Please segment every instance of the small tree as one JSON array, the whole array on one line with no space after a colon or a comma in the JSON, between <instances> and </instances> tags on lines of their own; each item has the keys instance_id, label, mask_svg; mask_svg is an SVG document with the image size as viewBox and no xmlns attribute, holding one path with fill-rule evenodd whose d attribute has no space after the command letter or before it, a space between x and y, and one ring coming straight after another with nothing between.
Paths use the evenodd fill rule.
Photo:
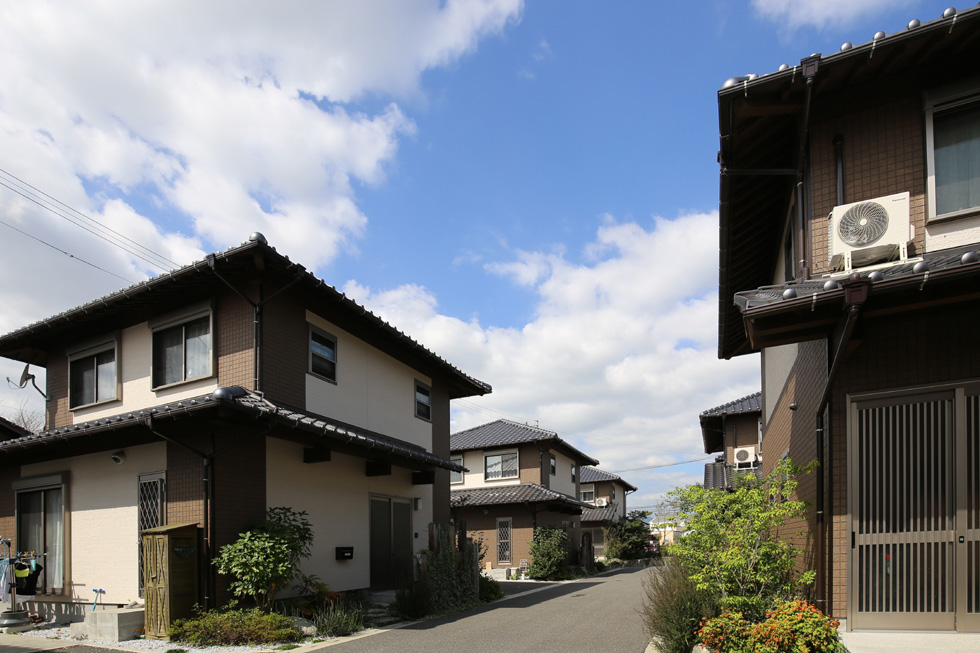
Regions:
<instances>
[{"instance_id":1,"label":"small tree","mask_svg":"<svg viewBox=\"0 0 980 653\"><path fill-rule=\"evenodd\" d=\"M234 576L235 580L229 584L230 591L240 597L250 596L258 607L270 611L279 592L289 587L298 574L298 565L301 559L309 556L314 533L304 511L297 512L287 507L269 508L266 520L259 526L240 534L239 539L221 548L214 562L221 574Z\"/></svg>"},{"instance_id":2,"label":"small tree","mask_svg":"<svg viewBox=\"0 0 980 653\"><path fill-rule=\"evenodd\" d=\"M706 489L700 484L674 490L671 495L678 509L678 515L690 531L674 543L671 550L684 562L698 589L718 595L720 605L728 610L741 612L750 621L761 621L766 611L795 596L815 578L813 571L796 574L796 559L802 552L779 538L777 531L788 519L802 517L806 506L805 502L789 500L798 484L793 478L800 470L787 459L779 462L763 482L751 475L741 476L733 492Z\"/></svg>"},{"instance_id":3,"label":"small tree","mask_svg":"<svg viewBox=\"0 0 980 653\"><path fill-rule=\"evenodd\" d=\"M555 579L563 572L566 566L565 562L568 554L569 540L567 532L563 529L555 527L539 527L534 530L533 538L530 549L531 559L528 575L534 579Z\"/></svg>"},{"instance_id":4,"label":"small tree","mask_svg":"<svg viewBox=\"0 0 980 653\"><path fill-rule=\"evenodd\" d=\"M635 510L629 512L625 520L615 523L604 529L605 543L605 554L607 559L617 558L623 560L637 559L647 556L649 552L650 531L646 519L651 513L647 511Z\"/></svg>"}]
</instances>

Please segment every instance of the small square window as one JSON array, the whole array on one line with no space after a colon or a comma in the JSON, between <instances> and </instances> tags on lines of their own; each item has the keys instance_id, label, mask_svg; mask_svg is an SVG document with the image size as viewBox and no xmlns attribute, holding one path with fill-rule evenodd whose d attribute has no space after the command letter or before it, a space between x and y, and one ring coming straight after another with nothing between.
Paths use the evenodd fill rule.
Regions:
<instances>
[{"instance_id":1,"label":"small square window","mask_svg":"<svg viewBox=\"0 0 980 653\"><path fill-rule=\"evenodd\" d=\"M211 375L212 352L210 314L184 323L154 331L153 336L153 384L155 388Z\"/></svg>"},{"instance_id":2,"label":"small square window","mask_svg":"<svg viewBox=\"0 0 980 653\"><path fill-rule=\"evenodd\" d=\"M557 469L556 456L552 453L550 456L550 475L556 475Z\"/></svg>"},{"instance_id":3,"label":"small square window","mask_svg":"<svg viewBox=\"0 0 980 653\"><path fill-rule=\"evenodd\" d=\"M415 413L418 418L431 421L431 389L426 385L417 381L415 383Z\"/></svg>"},{"instance_id":4,"label":"small square window","mask_svg":"<svg viewBox=\"0 0 980 653\"><path fill-rule=\"evenodd\" d=\"M450 483L463 483L463 473L456 471L450 471ZM450 462L457 464L462 466L463 462L462 456L454 456L450 458Z\"/></svg>"},{"instance_id":5,"label":"small square window","mask_svg":"<svg viewBox=\"0 0 980 653\"><path fill-rule=\"evenodd\" d=\"M310 373L335 383L337 379L337 343L336 338L311 326L310 331Z\"/></svg>"},{"instance_id":6,"label":"small square window","mask_svg":"<svg viewBox=\"0 0 980 653\"><path fill-rule=\"evenodd\" d=\"M485 455L485 479L490 480L508 478L515 478L519 476L518 455L515 451L511 453Z\"/></svg>"},{"instance_id":7,"label":"small square window","mask_svg":"<svg viewBox=\"0 0 980 653\"><path fill-rule=\"evenodd\" d=\"M71 409L117 398L117 368L115 344L111 343L100 351L73 356L69 360L69 405Z\"/></svg>"}]
</instances>

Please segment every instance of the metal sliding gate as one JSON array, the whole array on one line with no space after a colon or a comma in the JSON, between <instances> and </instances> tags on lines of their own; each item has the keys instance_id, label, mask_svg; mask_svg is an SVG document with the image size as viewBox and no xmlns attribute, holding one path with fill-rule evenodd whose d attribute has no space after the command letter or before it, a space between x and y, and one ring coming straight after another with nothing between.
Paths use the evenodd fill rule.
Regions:
<instances>
[{"instance_id":1,"label":"metal sliding gate","mask_svg":"<svg viewBox=\"0 0 980 653\"><path fill-rule=\"evenodd\" d=\"M963 386L946 392L853 402L849 419L849 498L851 518L848 611L852 629L914 629L980 631L980 420L980 397Z\"/></svg>"}]
</instances>

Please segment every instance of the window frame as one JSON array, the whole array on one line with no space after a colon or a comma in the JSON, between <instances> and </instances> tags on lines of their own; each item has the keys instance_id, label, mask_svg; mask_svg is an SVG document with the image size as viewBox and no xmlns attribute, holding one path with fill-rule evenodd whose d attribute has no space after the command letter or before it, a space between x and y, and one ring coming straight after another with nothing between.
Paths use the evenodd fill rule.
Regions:
<instances>
[{"instance_id":1,"label":"window frame","mask_svg":"<svg viewBox=\"0 0 980 653\"><path fill-rule=\"evenodd\" d=\"M572 461L571 468L571 481L573 485L577 483L576 464Z\"/></svg>"},{"instance_id":2,"label":"window frame","mask_svg":"<svg viewBox=\"0 0 980 653\"><path fill-rule=\"evenodd\" d=\"M975 206L939 214L937 212L936 164L935 157L935 119L937 115L941 116L944 112L953 111L969 107L980 112L980 82L974 80L968 88L948 89L926 93L924 109L925 127L926 173L926 225L966 217L980 215L980 202Z\"/></svg>"},{"instance_id":3,"label":"window frame","mask_svg":"<svg viewBox=\"0 0 980 653\"><path fill-rule=\"evenodd\" d=\"M505 451L487 452L483 453L484 463L484 481L489 482L494 482L505 481L515 479L519 479L520 475L520 459L518 450L503 450ZM498 457L502 460L500 462L501 476L496 478L488 478L488 458ZM515 462L515 473L512 475L504 476L503 456L514 456Z\"/></svg>"},{"instance_id":4,"label":"window frame","mask_svg":"<svg viewBox=\"0 0 980 653\"><path fill-rule=\"evenodd\" d=\"M513 543L514 539L513 526L513 517L501 517L496 519L497 559L498 564L504 563L509 565L513 564ZM500 547L501 543L500 534L500 525L505 522L508 523L508 529L509 538L506 540L507 544L507 558L501 558L500 553Z\"/></svg>"},{"instance_id":5,"label":"window frame","mask_svg":"<svg viewBox=\"0 0 980 653\"><path fill-rule=\"evenodd\" d=\"M579 500L583 502L590 503L595 503L596 496L595 491L595 484L586 484L580 486L579 493ZM585 498L586 493L591 494L591 498Z\"/></svg>"},{"instance_id":6,"label":"window frame","mask_svg":"<svg viewBox=\"0 0 980 653\"><path fill-rule=\"evenodd\" d=\"M450 484L462 484L464 481L465 472L457 472L450 470ZM457 456L452 456L449 458L450 462L457 463L461 466L463 465L463 458L461 454ZM458 474L458 479L454 480L454 479Z\"/></svg>"},{"instance_id":7,"label":"window frame","mask_svg":"<svg viewBox=\"0 0 980 653\"><path fill-rule=\"evenodd\" d=\"M309 324L308 345L308 373L320 379L337 385L338 370L339 348L337 337L326 331L312 324ZM314 371L314 356L325 358L314 353L313 342L314 334L331 341L333 348L333 378L324 375Z\"/></svg>"},{"instance_id":8,"label":"window frame","mask_svg":"<svg viewBox=\"0 0 980 653\"><path fill-rule=\"evenodd\" d=\"M151 321L148 325L151 332L151 390L156 391L213 377L215 376L215 353L214 320L212 308L209 304L205 306L196 306L182 312L170 315ZM157 335L179 327L182 331L182 361L181 376L179 380L166 383L157 383L158 378L157 355ZM201 319L207 318L209 339L207 360L208 368L206 373L187 378L187 345L186 326Z\"/></svg>"},{"instance_id":9,"label":"window frame","mask_svg":"<svg viewBox=\"0 0 980 653\"><path fill-rule=\"evenodd\" d=\"M556 454L550 452L550 475L554 477L557 473L557 461Z\"/></svg>"},{"instance_id":10,"label":"window frame","mask_svg":"<svg viewBox=\"0 0 980 653\"><path fill-rule=\"evenodd\" d=\"M414 382L414 411L415 417L427 422L432 422L432 390L430 385L416 379ZM419 390L421 387L424 391L424 395L428 398L428 402L424 402L419 399ZM420 406L426 406L428 415L420 414Z\"/></svg>"},{"instance_id":11,"label":"window frame","mask_svg":"<svg viewBox=\"0 0 980 653\"><path fill-rule=\"evenodd\" d=\"M70 411L77 410L120 400L122 396L119 337L114 336L90 342L66 351L68 358L68 402ZM73 404L73 365L90 358L95 362L95 379L96 383L93 400L77 404ZM114 378L112 396L99 399L98 373L97 356L108 351L113 351L113 359L112 363Z\"/></svg>"},{"instance_id":12,"label":"window frame","mask_svg":"<svg viewBox=\"0 0 980 653\"><path fill-rule=\"evenodd\" d=\"M21 496L58 489L60 496L61 539L60 543L61 555L56 564L48 546L41 552L45 557L45 569L42 573L43 583L39 581L37 594L44 596L66 596L66 591L70 591L72 587L68 564L68 553L70 549L69 477L66 471L14 480L11 485L14 495L14 524L16 540L20 549L27 549L27 534L22 532ZM48 585L48 574L60 568L61 576L61 587L52 586L49 592ZM48 523L45 497L42 493L42 530L46 537Z\"/></svg>"}]
</instances>

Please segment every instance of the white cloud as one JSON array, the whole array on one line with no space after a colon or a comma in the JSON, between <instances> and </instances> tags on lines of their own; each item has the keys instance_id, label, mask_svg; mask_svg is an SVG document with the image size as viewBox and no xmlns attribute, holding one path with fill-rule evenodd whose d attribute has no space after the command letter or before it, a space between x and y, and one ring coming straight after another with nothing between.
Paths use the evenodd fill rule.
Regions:
<instances>
[{"instance_id":1,"label":"white cloud","mask_svg":"<svg viewBox=\"0 0 980 653\"><path fill-rule=\"evenodd\" d=\"M820 29L836 27L844 27L852 24L861 18L915 4L916 0L752 0L751 4L756 11L765 18L785 26L789 32L804 26L810 26Z\"/></svg>"},{"instance_id":2,"label":"white cloud","mask_svg":"<svg viewBox=\"0 0 980 653\"><path fill-rule=\"evenodd\" d=\"M577 263L561 252L519 252L516 260L492 265L487 269L537 293L536 317L520 328L496 328L439 314L437 297L415 284L377 293L352 283L344 291L470 374L493 385L492 395L457 402L453 429L463 429L507 415L523 420L537 420L541 427L555 430L600 461L604 469L615 470L665 464L703 455L698 418L699 412L759 390L758 360L754 355L720 362L716 354L717 302L717 214L694 214L670 220L657 218L649 226L605 220L588 249L587 264ZM669 468L622 475L655 496L682 480L686 483L699 479ZM633 505L647 505L638 496Z\"/></svg>"}]
</instances>

